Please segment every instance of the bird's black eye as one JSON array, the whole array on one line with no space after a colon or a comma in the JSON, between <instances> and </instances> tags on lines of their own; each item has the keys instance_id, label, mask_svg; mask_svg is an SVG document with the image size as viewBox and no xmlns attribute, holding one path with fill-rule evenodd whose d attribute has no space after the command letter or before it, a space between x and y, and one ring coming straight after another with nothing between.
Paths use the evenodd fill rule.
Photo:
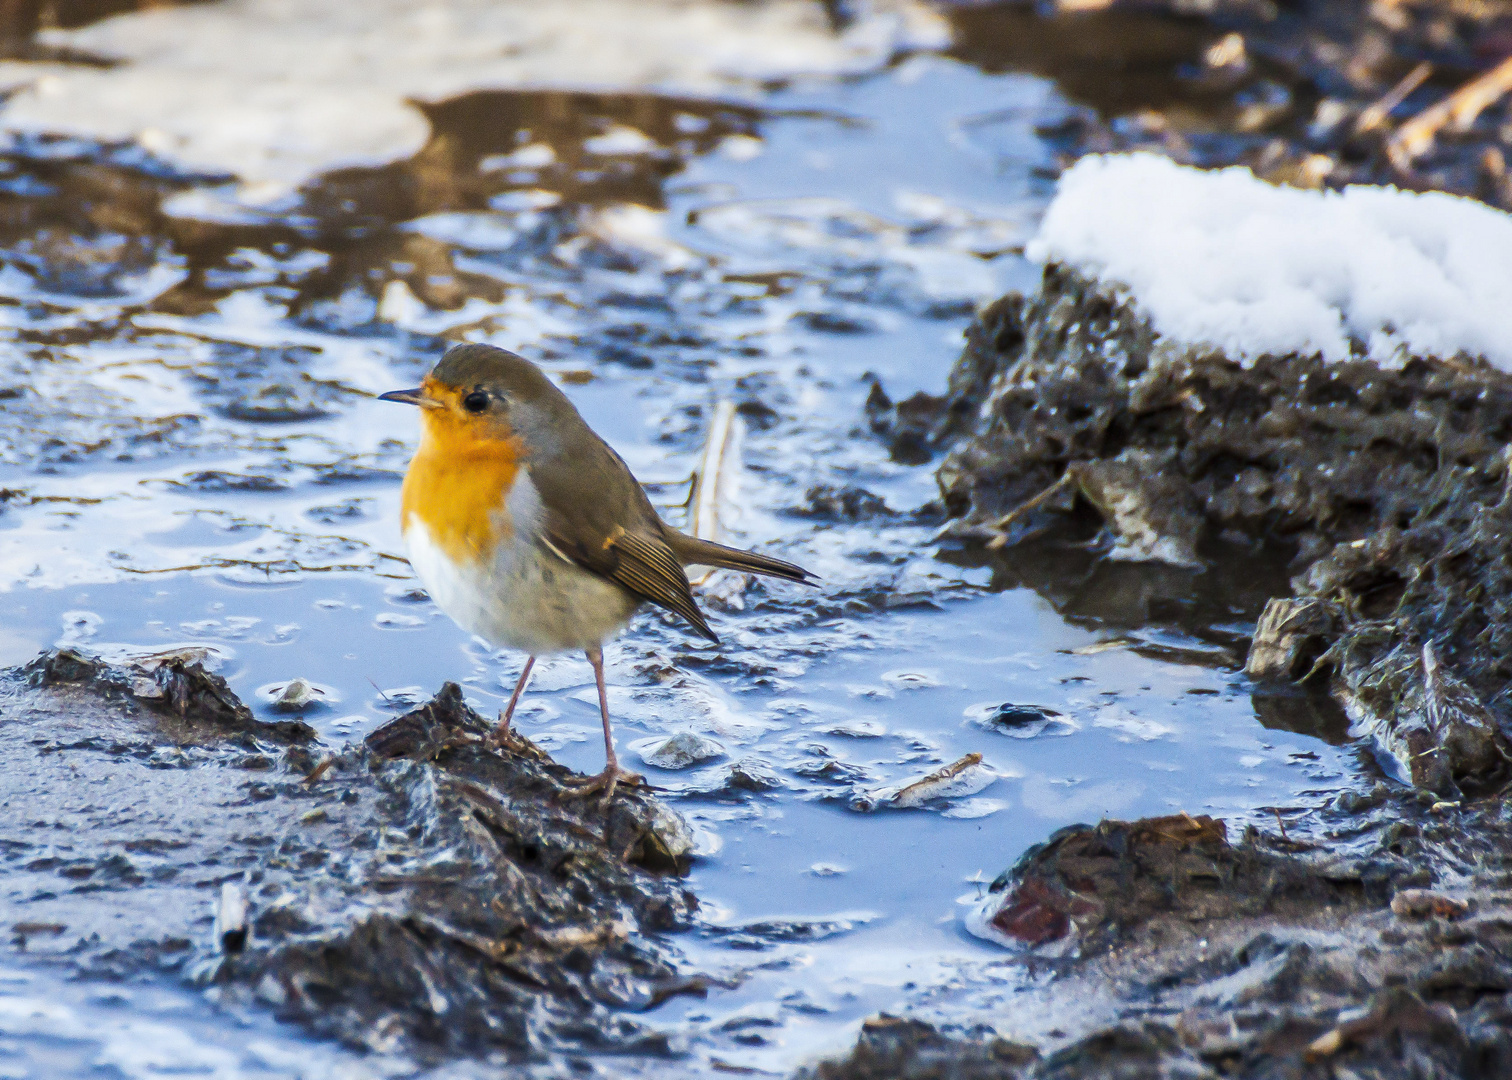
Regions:
<instances>
[{"instance_id":1,"label":"bird's black eye","mask_svg":"<svg viewBox=\"0 0 1512 1080\"><path fill-rule=\"evenodd\" d=\"M466 410L472 413L481 413L488 408L490 399L488 394L481 390L475 390L467 395L463 400L462 404Z\"/></svg>"}]
</instances>

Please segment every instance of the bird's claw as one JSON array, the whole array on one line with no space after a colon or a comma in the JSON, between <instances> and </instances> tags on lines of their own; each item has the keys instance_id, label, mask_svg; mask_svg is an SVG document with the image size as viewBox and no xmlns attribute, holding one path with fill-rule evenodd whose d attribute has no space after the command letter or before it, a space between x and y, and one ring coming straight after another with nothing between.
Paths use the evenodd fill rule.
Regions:
<instances>
[{"instance_id":1,"label":"bird's claw","mask_svg":"<svg viewBox=\"0 0 1512 1080\"><path fill-rule=\"evenodd\" d=\"M600 805L607 806L612 799L618 785L622 782L632 786L639 786L645 783L644 776L620 768L612 763L605 770L583 782L565 785L569 797L578 798L586 798L600 791L604 792Z\"/></svg>"}]
</instances>

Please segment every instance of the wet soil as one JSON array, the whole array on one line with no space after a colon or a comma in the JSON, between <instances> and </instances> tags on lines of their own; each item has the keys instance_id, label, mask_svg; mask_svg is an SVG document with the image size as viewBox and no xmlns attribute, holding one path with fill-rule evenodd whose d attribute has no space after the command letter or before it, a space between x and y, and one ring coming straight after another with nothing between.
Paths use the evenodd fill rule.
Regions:
<instances>
[{"instance_id":1,"label":"wet soil","mask_svg":"<svg viewBox=\"0 0 1512 1080\"><path fill-rule=\"evenodd\" d=\"M490 744L491 724L467 707L456 684L357 743L322 752L309 746L315 732L299 722L259 723L217 677L180 658L147 657L123 667L56 650L4 676L5 845L8 889L27 915L13 924L13 948L59 962L78 978L128 979L151 968L212 989L223 1008L239 998L354 1046L426 1060L447 1052L539 1059L564 1043L654 1054L666 1041L623 1014L708 985L678 972L659 935L687 928L696 903L674 876L691 849L690 833L678 816L633 787L607 807L565 785L574 776L518 734Z\"/></svg>"},{"instance_id":2,"label":"wet soil","mask_svg":"<svg viewBox=\"0 0 1512 1080\"><path fill-rule=\"evenodd\" d=\"M1342 795L1267 834L1252 826L1233 844L1223 821L1186 815L1063 829L995 881L979 913L979 931L1017 945L1063 994L1106 992L1119 1025L1048 1045L888 1020L869 1027L850 1057L819 1068L815 1075L1145 1076L1501 1076L1512 1064L1505 956L1509 726L1500 569L1505 562L1507 377L1480 361L1413 356L1398 366L1267 356L1245 363L1158 336L1124 295L1051 264L1035 296L1008 295L981 314L943 397L921 393L896 406L878 391L870 401L871 427L905 456L951 447L938 470L949 536L1031 574L1049 549L1088 547L1114 562L1160 564L1213 587L1223 547L1249 549L1261 564L1289 558L1290 582L1280 581L1248 644L1247 672L1305 695L1329 691L1384 771L1402 784Z\"/></svg>"},{"instance_id":3,"label":"wet soil","mask_svg":"<svg viewBox=\"0 0 1512 1080\"><path fill-rule=\"evenodd\" d=\"M920 398L934 407L933 442L949 441L968 415L981 419L939 467L942 495L954 518L948 531L1000 550L1039 530L1073 528L1078 503L1104 521L1103 548L1112 559L1159 562L1198 571L1205 565L1200 546L1213 540L1290 552L1292 578L1264 615L1247 661L1251 675L1282 680L1330 679L1334 695L1402 778L1446 799L1498 792L1508 780L1506 692L1512 681L1500 640L1512 631L1512 610L1505 608L1506 433L1512 425L1512 381L1482 362L1416 357L1393 369L1362 360L1331 364L1296 356L1264 357L1250 364L1160 339L1130 302L1062 267L1050 266L1035 298L1008 297L986 310L954 374L949 399Z\"/></svg>"},{"instance_id":4,"label":"wet soil","mask_svg":"<svg viewBox=\"0 0 1512 1080\"><path fill-rule=\"evenodd\" d=\"M1382 5L1340 0L1128 3L1111 0L1090 3L962 5L948 9L957 31L956 55L995 70L1030 70L1052 75L1083 108L1039 129L1057 147L1061 165L1087 152L1149 148L1202 167L1244 164L1266 179L1306 187L1340 187L1353 183L1387 183L1414 190L1443 190L1512 208L1507 156L1512 150L1512 108L1506 92L1508 58L1512 56L1512 8L1503 3L1430 2Z\"/></svg>"},{"instance_id":5,"label":"wet soil","mask_svg":"<svg viewBox=\"0 0 1512 1080\"><path fill-rule=\"evenodd\" d=\"M1508 828L1504 803L1488 802L1469 812L1434 813L1382 786L1368 797L1347 800L1312 817L1305 836L1248 829L1237 843L1211 818L1172 817L1067 829L1030 851L995 883L981 913L987 927L1031 950L1020 959L1059 993L1108 1001L1109 1024L1038 1043L1005 1037L1005 1026L940 1025L885 1016L869 1021L852 1053L799 1074L826 1080L878 1077L1058 1078L1063 1077L1499 1077L1512 1067L1512 968L1508 964Z\"/></svg>"},{"instance_id":6,"label":"wet soil","mask_svg":"<svg viewBox=\"0 0 1512 1080\"><path fill-rule=\"evenodd\" d=\"M586 1028L549 1027L544 1072L577 1066L613 1075L705 1075L717 1065L783 1073L846 1040L849 1025L961 984L997 994L1020 976L995 969L999 948L962 932L958 912L1005 858L1071 822L1189 810L1248 820L1307 791L1344 788L1356 762L1305 714L1252 700L1236 646L1255 614L1166 582L1100 594L1096 561L1069 564L1027 584L978 561L937 558L931 471L893 462L862 419L869 372L900 393L943 381L973 307L1024 276L1017 253L1046 188L1026 167L1049 161L1031 120L1058 101L1045 83L921 56L872 79L778 90L756 103L652 95L492 93L436 110L438 134L419 161L315 182L292 207L253 212L226 202L219 179L185 175L135 149L40 138L10 148L7 301L0 564L10 585L0 646L13 664L56 642L122 661L192 644L259 721L302 720L332 749L373 732L455 679L481 714L497 710L521 662L462 635L415 586L396 544L397 481L414 441L413 419L371 396L408 384L454 339L492 340L538 360L645 481L670 521L683 523L688 481L720 401L737 405L744 462L719 511L731 539L800 561L826 578L822 592L728 580L702 594L725 644L711 650L650 615L607 652L620 752L693 827L694 859L680 885L700 898L676 971L709 974L708 993L591 1012ZM340 1056L255 994L217 995L147 955L124 954L117 968L61 986L38 952L46 935L20 953L11 1009L45 1017L4 1029L34 1072L70 1076L119 1051L118 1023L172 1030L173 1066L287 1077L307 1053L376 1075L410 1069L411 1015L390 1052ZM589 774L603 766L589 665L565 657L538 664L518 728L562 764ZM891 796L975 753L961 784L903 809ZM179 927L209 915L210 885L154 915ZM643 124L647 153L603 153L599 137ZM714 757L677 770L664 744L691 735ZM956 121L1006 106L1018 112L987 136ZM617 1055L625 1015L649 1032L643 1053ZM1195 603L1193 620L1151 626L1144 612ZM295 676L313 687L294 715L276 704ZM466 1053L443 1067L464 1075L493 1068ZM18 886L10 922L37 922Z\"/></svg>"}]
</instances>

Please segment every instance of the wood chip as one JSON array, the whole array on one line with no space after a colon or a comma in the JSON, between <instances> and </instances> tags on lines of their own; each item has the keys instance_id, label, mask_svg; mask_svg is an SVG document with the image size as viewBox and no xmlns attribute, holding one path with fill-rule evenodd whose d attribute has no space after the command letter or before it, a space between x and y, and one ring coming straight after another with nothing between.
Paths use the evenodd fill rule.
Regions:
<instances>
[{"instance_id":1,"label":"wood chip","mask_svg":"<svg viewBox=\"0 0 1512 1080\"><path fill-rule=\"evenodd\" d=\"M981 764L983 759L980 753L972 752L916 781L901 788L891 798L892 805L903 807L917 807L935 798L954 793L955 782L964 771Z\"/></svg>"},{"instance_id":2,"label":"wood chip","mask_svg":"<svg viewBox=\"0 0 1512 1080\"><path fill-rule=\"evenodd\" d=\"M248 935L247 915L248 911L248 900L245 887L241 881L229 881L222 884L215 920L215 934L223 952L230 954L239 953L245 946Z\"/></svg>"},{"instance_id":3,"label":"wood chip","mask_svg":"<svg viewBox=\"0 0 1512 1080\"><path fill-rule=\"evenodd\" d=\"M1306 1049L1305 1056L1308 1061L1312 1061L1331 1056L1336 1053L1342 1048L1344 1041L1344 1032L1339 1028L1334 1028L1315 1039Z\"/></svg>"}]
</instances>

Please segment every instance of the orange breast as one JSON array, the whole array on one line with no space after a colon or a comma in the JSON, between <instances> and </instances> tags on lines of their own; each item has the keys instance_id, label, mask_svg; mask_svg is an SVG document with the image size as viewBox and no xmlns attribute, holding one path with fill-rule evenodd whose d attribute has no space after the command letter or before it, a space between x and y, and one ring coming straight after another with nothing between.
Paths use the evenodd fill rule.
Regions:
<instances>
[{"instance_id":1,"label":"orange breast","mask_svg":"<svg viewBox=\"0 0 1512 1080\"><path fill-rule=\"evenodd\" d=\"M416 519L424 523L431 540L455 563L472 563L490 557L497 543L511 532L502 504L518 473L522 454L517 437L499 437L451 410L422 409L422 437L420 447L412 460L402 487L401 528L407 532Z\"/></svg>"}]
</instances>

